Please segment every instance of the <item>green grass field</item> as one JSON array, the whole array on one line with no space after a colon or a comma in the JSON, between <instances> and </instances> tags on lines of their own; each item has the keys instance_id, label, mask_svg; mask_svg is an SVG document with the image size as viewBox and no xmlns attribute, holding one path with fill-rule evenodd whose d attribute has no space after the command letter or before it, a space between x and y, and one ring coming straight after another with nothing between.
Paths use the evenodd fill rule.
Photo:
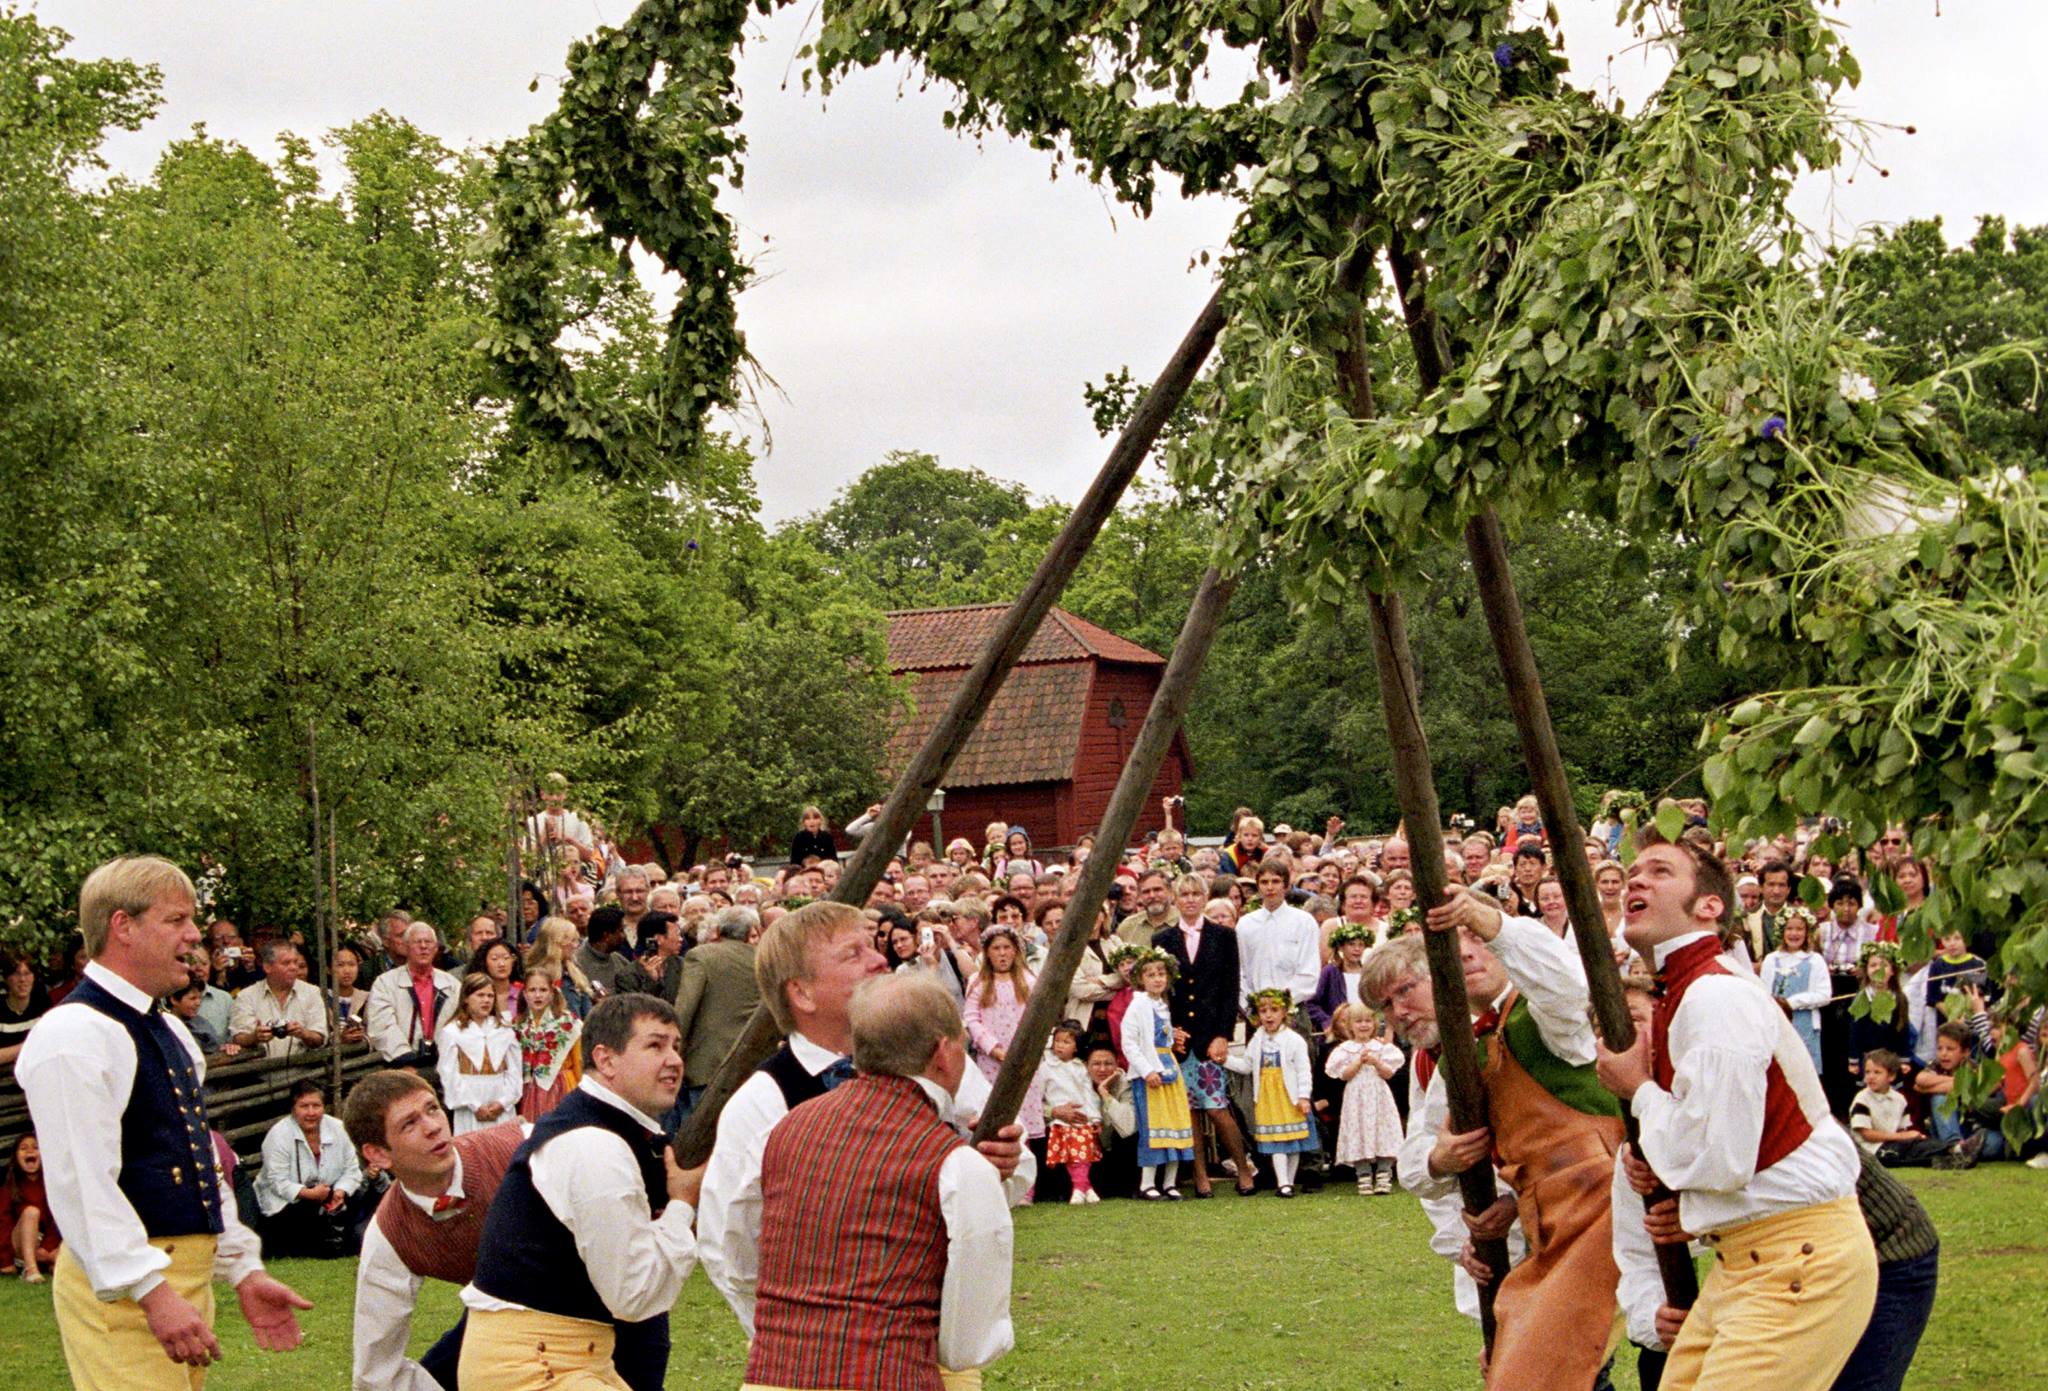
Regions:
<instances>
[{"instance_id":1,"label":"green grass field","mask_svg":"<svg viewBox=\"0 0 2048 1391\"><path fill-rule=\"evenodd\" d=\"M1449 1266L1428 1253L1421 1210L1405 1196L1371 1199L1335 1189L1288 1204L1262 1195L1172 1206L1112 1203L1085 1210L1052 1205L1019 1213L1014 1302L1019 1348L989 1371L989 1388L1267 1388L1371 1387L1429 1391L1476 1386L1477 1331L1451 1310ZM1937 1307L1908 1386L1988 1391L2048 1385L2048 1175L1999 1164L1964 1173L1908 1176L1943 1232L1942 1279ZM325 1390L347 1386L353 1262L280 1262L277 1273L315 1301L302 1350L277 1357L256 1352L237 1314L224 1311L221 1325L228 1356L208 1380L217 1391ZM670 1388L737 1388L745 1354L738 1327L704 1279L693 1275L675 1312ZM12 1388L59 1387L65 1380L47 1288L0 1281L0 1377ZM431 1285L416 1330L416 1352L454 1320L453 1287ZM1632 1357L1624 1350L1616 1384L1633 1388Z\"/></svg>"}]
</instances>

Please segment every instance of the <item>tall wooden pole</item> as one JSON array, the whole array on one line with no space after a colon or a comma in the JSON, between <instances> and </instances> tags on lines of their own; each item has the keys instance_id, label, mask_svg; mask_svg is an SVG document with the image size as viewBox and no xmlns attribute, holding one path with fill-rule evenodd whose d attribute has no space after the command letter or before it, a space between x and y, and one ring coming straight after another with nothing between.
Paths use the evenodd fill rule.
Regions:
<instances>
[{"instance_id":1,"label":"tall wooden pole","mask_svg":"<svg viewBox=\"0 0 2048 1391\"><path fill-rule=\"evenodd\" d=\"M1490 505L1482 507L1467 524L1464 535L1525 762L1553 850L1553 865L1565 894L1575 942L1586 971L1592 1011L1604 1041L1620 1052L1633 1046L1635 1034L1598 898L1566 770L1559 750L1497 514ZM1407 248L1396 231L1390 240L1390 263L1424 387L1434 390L1448 370L1449 348L1441 327L1424 302L1426 271L1419 257ZM1697 1276L1683 1243L1655 1248L1668 1304L1689 1308L1698 1296ZM1624 1109L1625 1127L1630 1146L1638 1145L1639 1127L1634 1115ZM1646 1207L1670 1195L1662 1191L1647 1196Z\"/></svg>"},{"instance_id":2,"label":"tall wooden pole","mask_svg":"<svg viewBox=\"0 0 2048 1391\"><path fill-rule=\"evenodd\" d=\"M1212 566L1205 572L1152 702L1116 785L1098 831L1097 852L1089 856L1036 979L1026 1010L1016 1029L975 1129L975 1141L989 1139L1013 1120L1042 1061L1044 1047L1066 1008L1069 990L1119 862L1190 705L1196 685L1238 582Z\"/></svg>"},{"instance_id":3,"label":"tall wooden pole","mask_svg":"<svg viewBox=\"0 0 2048 1391\"><path fill-rule=\"evenodd\" d=\"M339 944L338 853L337 812L330 801L328 813L328 894L324 951L327 971L329 1032L328 1088L330 1097L338 1107L341 1097L342 1061L338 999L331 974Z\"/></svg>"},{"instance_id":4,"label":"tall wooden pole","mask_svg":"<svg viewBox=\"0 0 2048 1391\"><path fill-rule=\"evenodd\" d=\"M1017 600L1013 602L924 743L899 776L881 812L848 865L832 895L835 901L861 906L975 729L1044 617L1062 593L1164 427L1192 385L1228 318L1221 287L1212 295L1112 446L1099 474L1075 508ZM715 1139L717 1119L726 1102L748 1076L780 1043L780 1034L766 1008L757 1008L673 1143L679 1162L688 1167L707 1159Z\"/></svg>"}]
</instances>

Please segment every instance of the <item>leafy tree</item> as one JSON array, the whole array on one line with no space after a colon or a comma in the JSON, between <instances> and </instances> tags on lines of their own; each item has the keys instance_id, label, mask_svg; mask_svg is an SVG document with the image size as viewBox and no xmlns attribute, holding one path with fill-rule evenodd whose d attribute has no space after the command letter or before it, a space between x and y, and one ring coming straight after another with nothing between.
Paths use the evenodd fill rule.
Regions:
<instances>
[{"instance_id":1,"label":"leafy tree","mask_svg":"<svg viewBox=\"0 0 2048 1391\"><path fill-rule=\"evenodd\" d=\"M2009 227L2004 217L1984 216L1967 244L1949 246L1939 218L1909 221L1892 230L1876 232L1873 244L1845 254L1849 285L1862 294L1849 311L1879 346L1894 350L1902 378L1921 379L2013 342L2048 339L2048 228ZM2030 361L2007 361L1976 371L1964 426L1972 442L1999 458L2031 467L2048 454L2048 415L2042 410L2040 373Z\"/></svg>"},{"instance_id":2,"label":"leafy tree","mask_svg":"<svg viewBox=\"0 0 2048 1391\"><path fill-rule=\"evenodd\" d=\"M887 608L915 608L978 601L967 597L985 589L983 570L992 551L1005 551L1032 510L1022 486L1002 483L975 469L944 468L929 454L899 451L866 472L805 525L817 549L841 561L849 575L859 575Z\"/></svg>"}]
</instances>

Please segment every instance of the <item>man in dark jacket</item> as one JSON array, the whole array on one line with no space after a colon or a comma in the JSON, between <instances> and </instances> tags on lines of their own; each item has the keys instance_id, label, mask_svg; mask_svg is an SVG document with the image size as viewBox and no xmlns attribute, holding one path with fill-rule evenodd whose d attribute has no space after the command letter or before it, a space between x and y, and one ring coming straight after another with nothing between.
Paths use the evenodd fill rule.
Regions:
<instances>
[{"instance_id":1,"label":"man in dark jacket","mask_svg":"<svg viewBox=\"0 0 2048 1391\"><path fill-rule=\"evenodd\" d=\"M713 938L692 949L682 957L679 984L674 998L685 1061L685 1087L678 1106L679 1118L690 1113L760 1001L751 938L759 931L759 917L752 908L724 908L711 919Z\"/></svg>"},{"instance_id":2,"label":"man in dark jacket","mask_svg":"<svg viewBox=\"0 0 2048 1391\"><path fill-rule=\"evenodd\" d=\"M1192 1071L1207 1055L1214 1039L1230 1040L1239 1011L1240 960L1235 930L1208 923L1202 917L1208 894L1208 880L1193 874L1182 877L1173 888L1177 919L1153 934L1152 945L1173 955L1179 971L1171 991L1169 1008L1177 1043L1183 1046L1182 1068L1192 1101L1196 1092ZM1250 1191L1250 1171L1240 1127L1227 1105L1219 1108L1197 1108L1201 1130L1213 1130L1232 1160L1239 1191ZM1206 1136L1198 1137L1194 1161L1194 1184L1198 1195L1209 1193Z\"/></svg>"}]
</instances>

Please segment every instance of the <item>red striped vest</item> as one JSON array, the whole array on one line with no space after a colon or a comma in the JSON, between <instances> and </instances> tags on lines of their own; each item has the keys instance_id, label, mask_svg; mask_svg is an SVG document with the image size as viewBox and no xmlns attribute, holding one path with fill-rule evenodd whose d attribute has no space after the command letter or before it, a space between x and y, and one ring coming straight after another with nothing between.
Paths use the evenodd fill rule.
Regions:
<instances>
[{"instance_id":1,"label":"red striped vest","mask_svg":"<svg viewBox=\"0 0 2048 1391\"><path fill-rule=\"evenodd\" d=\"M408 1270L422 1277L466 1286L474 1277L478 1250L487 1211L512 1157L524 1137L520 1124L501 1124L463 1134L452 1141L460 1157L465 1206L459 1214L438 1221L421 1210L394 1184L385 1194L376 1212L376 1225Z\"/></svg>"},{"instance_id":2,"label":"red striped vest","mask_svg":"<svg viewBox=\"0 0 2048 1391\"><path fill-rule=\"evenodd\" d=\"M1653 1025L1653 1073L1658 1085L1669 1091L1674 1075L1669 1046L1669 1028L1689 985L1709 974L1732 975L1719 961L1723 948L1717 937L1709 935L1670 954L1659 973ZM1812 1127L1775 1057L1767 1068L1764 1123L1754 1170L1761 1173L1800 1147L1812 1135Z\"/></svg>"},{"instance_id":3,"label":"red striped vest","mask_svg":"<svg viewBox=\"0 0 2048 1391\"><path fill-rule=\"evenodd\" d=\"M762 1217L755 1328L745 1379L751 1384L786 1388L848 1388L852 1391L940 1391L937 1333L949 1241L937 1192L940 1167L964 1141L939 1118L927 1096L910 1079L862 1075L791 1112L771 1133L762 1160Z\"/></svg>"}]
</instances>

